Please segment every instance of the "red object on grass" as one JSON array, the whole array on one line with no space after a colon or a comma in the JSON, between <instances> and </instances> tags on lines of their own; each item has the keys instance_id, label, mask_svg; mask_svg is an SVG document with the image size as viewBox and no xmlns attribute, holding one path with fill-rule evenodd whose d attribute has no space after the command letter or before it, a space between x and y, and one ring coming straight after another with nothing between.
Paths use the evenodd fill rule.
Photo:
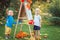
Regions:
<instances>
[{"instance_id":1,"label":"red object on grass","mask_svg":"<svg viewBox=\"0 0 60 40\"><path fill-rule=\"evenodd\" d=\"M29 24L34 24L34 22L35 21L31 20L30 19Z\"/></svg>"},{"instance_id":2,"label":"red object on grass","mask_svg":"<svg viewBox=\"0 0 60 40\"><path fill-rule=\"evenodd\" d=\"M24 2L24 0L19 0L22 2Z\"/></svg>"},{"instance_id":3,"label":"red object on grass","mask_svg":"<svg viewBox=\"0 0 60 40\"><path fill-rule=\"evenodd\" d=\"M29 35L25 32L21 31L17 34L16 35L15 37L19 39L20 38L22 38L27 36Z\"/></svg>"}]
</instances>

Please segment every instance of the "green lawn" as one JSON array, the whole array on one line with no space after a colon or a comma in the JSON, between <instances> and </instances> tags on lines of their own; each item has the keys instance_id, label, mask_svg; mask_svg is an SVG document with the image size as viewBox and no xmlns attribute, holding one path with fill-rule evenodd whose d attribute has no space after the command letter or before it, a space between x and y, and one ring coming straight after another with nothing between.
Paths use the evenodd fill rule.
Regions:
<instances>
[{"instance_id":1,"label":"green lawn","mask_svg":"<svg viewBox=\"0 0 60 40\"><path fill-rule=\"evenodd\" d=\"M60 40L60 27L59 26L48 26L48 25L44 24L42 26L40 31L41 31L41 33L42 34L41 37L43 38L41 40ZM0 40L6 40L4 39L4 31L5 29L4 29L4 25L0 25ZM29 30L27 25L23 25L23 31L27 32L27 33L29 33ZM12 33L11 33L11 36L13 37L14 36L14 29L15 29L15 26L12 28ZM20 26L18 25L17 32L19 32L20 29ZM47 38L44 38L44 35L43 34L48 34L47 36L48 36ZM12 38L8 40L15 40L14 38ZM33 27L31 26L31 30ZM25 39L22 39L22 40L25 40ZM16 39L17 40L17 39Z\"/></svg>"}]
</instances>

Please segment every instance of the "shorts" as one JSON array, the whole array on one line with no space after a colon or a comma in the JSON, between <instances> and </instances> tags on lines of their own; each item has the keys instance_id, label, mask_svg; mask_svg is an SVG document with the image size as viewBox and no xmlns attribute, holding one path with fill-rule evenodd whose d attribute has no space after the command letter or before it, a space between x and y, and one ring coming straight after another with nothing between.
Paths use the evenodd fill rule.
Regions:
<instances>
[{"instance_id":1,"label":"shorts","mask_svg":"<svg viewBox=\"0 0 60 40\"><path fill-rule=\"evenodd\" d=\"M10 34L11 32L11 28L10 28L6 26L5 27L5 34Z\"/></svg>"},{"instance_id":2,"label":"shorts","mask_svg":"<svg viewBox=\"0 0 60 40\"><path fill-rule=\"evenodd\" d=\"M36 30L40 30L40 27L35 25L34 24L34 28L32 29Z\"/></svg>"}]
</instances>

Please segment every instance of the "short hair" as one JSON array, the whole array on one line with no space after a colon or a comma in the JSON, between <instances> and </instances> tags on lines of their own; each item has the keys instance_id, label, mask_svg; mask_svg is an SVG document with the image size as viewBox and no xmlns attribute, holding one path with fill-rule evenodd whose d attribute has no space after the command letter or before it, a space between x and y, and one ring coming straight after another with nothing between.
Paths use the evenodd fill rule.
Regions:
<instances>
[{"instance_id":1,"label":"short hair","mask_svg":"<svg viewBox=\"0 0 60 40\"><path fill-rule=\"evenodd\" d=\"M35 11L40 10L39 8L36 8Z\"/></svg>"},{"instance_id":2,"label":"short hair","mask_svg":"<svg viewBox=\"0 0 60 40\"><path fill-rule=\"evenodd\" d=\"M8 12L13 12L13 10L9 10Z\"/></svg>"},{"instance_id":3,"label":"short hair","mask_svg":"<svg viewBox=\"0 0 60 40\"><path fill-rule=\"evenodd\" d=\"M9 12L13 12L13 10L10 10L8 11L8 15L11 15Z\"/></svg>"},{"instance_id":4,"label":"short hair","mask_svg":"<svg viewBox=\"0 0 60 40\"><path fill-rule=\"evenodd\" d=\"M35 9L35 13L36 15L37 11L41 10L38 8Z\"/></svg>"}]
</instances>

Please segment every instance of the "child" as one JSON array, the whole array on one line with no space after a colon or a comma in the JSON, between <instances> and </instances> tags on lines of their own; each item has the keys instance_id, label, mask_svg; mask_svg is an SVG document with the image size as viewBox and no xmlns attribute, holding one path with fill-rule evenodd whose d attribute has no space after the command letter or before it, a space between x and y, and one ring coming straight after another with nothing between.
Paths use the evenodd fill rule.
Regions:
<instances>
[{"instance_id":1,"label":"child","mask_svg":"<svg viewBox=\"0 0 60 40\"><path fill-rule=\"evenodd\" d=\"M36 8L34 18L34 29L33 27L34 31L34 35L36 39L36 40L40 38L40 33L41 21L41 16L39 14L39 8Z\"/></svg>"},{"instance_id":2,"label":"child","mask_svg":"<svg viewBox=\"0 0 60 40\"><path fill-rule=\"evenodd\" d=\"M6 19L5 30L5 37L6 39L10 38L11 29L13 24L15 24L13 16L13 12L14 11L10 10L8 11L8 15Z\"/></svg>"}]
</instances>

